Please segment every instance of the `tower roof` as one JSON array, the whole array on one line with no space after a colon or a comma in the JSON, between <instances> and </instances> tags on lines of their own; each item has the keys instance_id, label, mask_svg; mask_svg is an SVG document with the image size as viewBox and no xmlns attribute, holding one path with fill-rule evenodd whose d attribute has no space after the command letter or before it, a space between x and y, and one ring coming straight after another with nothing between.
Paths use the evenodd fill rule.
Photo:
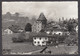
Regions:
<instances>
[{"instance_id":1,"label":"tower roof","mask_svg":"<svg viewBox=\"0 0 80 56\"><path fill-rule=\"evenodd\" d=\"M37 20L40 21L46 20L45 21L47 20L43 13L42 12Z\"/></svg>"}]
</instances>

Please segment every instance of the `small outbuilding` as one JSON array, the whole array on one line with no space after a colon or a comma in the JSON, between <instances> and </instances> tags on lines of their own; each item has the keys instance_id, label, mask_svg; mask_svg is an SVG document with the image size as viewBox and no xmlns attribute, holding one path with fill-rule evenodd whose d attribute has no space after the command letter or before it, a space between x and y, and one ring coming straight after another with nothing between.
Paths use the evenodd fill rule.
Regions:
<instances>
[{"instance_id":1,"label":"small outbuilding","mask_svg":"<svg viewBox=\"0 0 80 56\"><path fill-rule=\"evenodd\" d=\"M4 34L13 34L13 31L9 29L5 29L4 32Z\"/></svg>"}]
</instances>

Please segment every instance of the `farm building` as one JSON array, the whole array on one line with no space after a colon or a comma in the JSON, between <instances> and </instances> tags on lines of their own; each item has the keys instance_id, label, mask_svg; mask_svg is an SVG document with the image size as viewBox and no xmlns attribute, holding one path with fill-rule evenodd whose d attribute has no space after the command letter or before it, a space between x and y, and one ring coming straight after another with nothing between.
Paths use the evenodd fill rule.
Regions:
<instances>
[{"instance_id":1,"label":"farm building","mask_svg":"<svg viewBox=\"0 0 80 56\"><path fill-rule=\"evenodd\" d=\"M5 29L3 33L4 34L14 34L12 33L14 32L9 29Z\"/></svg>"}]
</instances>

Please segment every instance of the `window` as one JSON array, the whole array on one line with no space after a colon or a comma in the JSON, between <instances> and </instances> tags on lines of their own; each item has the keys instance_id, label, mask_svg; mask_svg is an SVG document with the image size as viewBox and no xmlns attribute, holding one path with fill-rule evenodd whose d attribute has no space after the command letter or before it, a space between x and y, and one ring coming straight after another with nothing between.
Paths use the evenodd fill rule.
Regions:
<instances>
[{"instance_id":1,"label":"window","mask_svg":"<svg viewBox=\"0 0 80 56\"><path fill-rule=\"evenodd\" d=\"M58 34L61 35L61 33Z\"/></svg>"},{"instance_id":2,"label":"window","mask_svg":"<svg viewBox=\"0 0 80 56\"><path fill-rule=\"evenodd\" d=\"M42 43L44 43L43 41Z\"/></svg>"},{"instance_id":3,"label":"window","mask_svg":"<svg viewBox=\"0 0 80 56\"><path fill-rule=\"evenodd\" d=\"M39 38L40 40L42 39L40 38Z\"/></svg>"},{"instance_id":4,"label":"window","mask_svg":"<svg viewBox=\"0 0 80 56\"><path fill-rule=\"evenodd\" d=\"M38 40L38 45L40 43Z\"/></svg>"},{"instance_id":5,"label":"window","mask_svg":"<svg viewBox=\"0 0 80 56\"><path fill-rule=\"evenodd\" d=\"M36 43L36 41L33 42Z\"/></svg>"},{"instance_id":6,"label":"window","mask_svg":"<svg viewBox=\"0 0 80 56\"><path fill-rule=\"evenodd\" d=\"M56 34L55 32L54 35Z\"/></svg>"}]
</instances>

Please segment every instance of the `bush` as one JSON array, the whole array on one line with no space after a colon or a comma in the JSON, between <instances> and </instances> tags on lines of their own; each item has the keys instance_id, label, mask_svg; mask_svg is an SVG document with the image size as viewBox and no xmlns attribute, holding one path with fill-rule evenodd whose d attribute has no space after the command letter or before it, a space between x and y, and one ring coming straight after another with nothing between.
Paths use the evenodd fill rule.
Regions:
<instances>
[{"instance_id":1,"label":"bush","mask_svg":"<svg viewBox=\"0 0 80 56\"><path fill-rule=\"evenodd\" d=\"M17 40L17 38L13 37L12 40L14 42L18 41Z\"/></svg>"},{"instance_id":2,"label":"bush","mask_svg":"<svg viewBox=\"0 0 80 56\"><path fill-rule=\"evenodd\" d=\"M25 42L26 40L26 36L24 32L21 33L14 37L12 37L12 41L15 42Z\"/></svg>"},{"instance_id":3,"label":"bush","mask_svg":"<svg viewBox=\"0 0 80 56\"><path fill-rule=\"evenodd\" d=\"M31 27L33 26L29 23L27 23L25 27L25 31L30 31L31 33L32 29Z\"/></svg>"},{"instance_id":4,"label":"bush","mask_svg":"<svg viewBox=\"0 0 80 56\"><path fill-rule=\"evenodd\" d=\"M12 49L2 49L2 54L10 54L11 50Z\"/></svg>"},{"instance_id":5,"label":"bush","mask_svg":"<svg viewBox=\"0 0 80 56\"><path fill-rule=\"evenodd\" d=\"M7 27L15 33L19 33L19 29L21 29L21 27L17 25L10 25L12 26Z\"/></svg>"},{"instance_id":6,"label":"bush","mask_svg":"<svg viewBox=\"0 0 80 56\"><path fill-rule=\"evenodd\" d=\"M25 40L17 38L12 38L12 40L14 43L19 42L24 42Z\"/></svg>"},{"instance_id":7,"label":"bush","mask_svg":"<svg viewBox=\"0 0 80 56\"><path fill-rule=\"evenodd\" d=\"M25 32L21 32L18 37L19 40L25 41L26 39L26 37Z\"/></svg>"}]
</instances>

